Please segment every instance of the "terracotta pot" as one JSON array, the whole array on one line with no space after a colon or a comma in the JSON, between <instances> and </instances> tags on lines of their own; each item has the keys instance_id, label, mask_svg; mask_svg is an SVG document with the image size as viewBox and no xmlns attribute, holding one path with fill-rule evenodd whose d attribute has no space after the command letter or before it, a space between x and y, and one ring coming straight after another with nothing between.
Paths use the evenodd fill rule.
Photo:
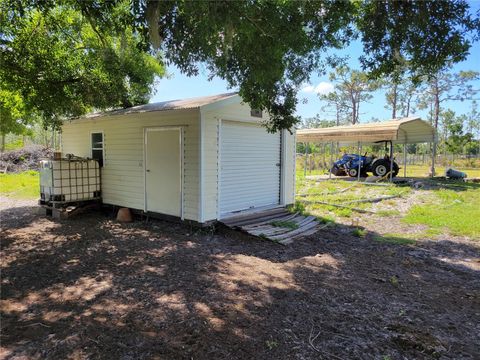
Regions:
<instances>
[{"instance_id":1,"label":"terracotta pot","mask_svg":"<svg viewBox=\"0 0 480 360\"><path fill-rule=\"evenodd\" d=\"M129 208L121 208L118 210L117 217L117 221L122 222L132 222L133 220L132 214Z\"/></svg>"}]
</instances>

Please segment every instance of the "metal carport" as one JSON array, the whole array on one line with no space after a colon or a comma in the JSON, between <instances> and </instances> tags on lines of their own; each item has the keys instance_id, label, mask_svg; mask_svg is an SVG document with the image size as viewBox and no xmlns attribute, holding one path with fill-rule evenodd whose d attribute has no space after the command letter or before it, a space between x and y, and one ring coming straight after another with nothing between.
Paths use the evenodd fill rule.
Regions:
<instances>
[{"instance_id":1,"label":"metal carport","mask_svg":"<svg viewBox=\"0 0 480 360\"><path fill-rule=\"evenodd\" d=\"M418 117L411 117L381 122L324 128L304 129L297 130L296 135L297 142L310 143L325 143L358 144L359 150L362 144L371 144L386 141L395 144L404 144L404 168L406 164L405 150L406 144L415 143L436 143L436 133L434 128L427 122ZM432 153L432 177L434 173L435 163L435 153Z\"/></svg>"}]
</instances>

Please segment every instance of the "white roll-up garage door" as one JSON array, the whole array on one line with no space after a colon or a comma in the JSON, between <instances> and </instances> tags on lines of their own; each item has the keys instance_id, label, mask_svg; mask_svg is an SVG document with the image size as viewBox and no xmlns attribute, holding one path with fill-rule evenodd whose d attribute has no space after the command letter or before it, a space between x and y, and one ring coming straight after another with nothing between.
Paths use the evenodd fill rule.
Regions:
<instances>
[{"instance_id":1,"label":"white roll-up garage door","mask_svg":"<svg viewBox=\"0 0 480 360\"><path fill-rule=\"evenodd\" d=\"M220 216L223 217L227 214L232 212L267 206L278 205L280 200L281 142L280 133L271 134L267 132L265 128L257 125L237 122L222 121L221 129L220 166Z\"/></svg>"}]
</instances>

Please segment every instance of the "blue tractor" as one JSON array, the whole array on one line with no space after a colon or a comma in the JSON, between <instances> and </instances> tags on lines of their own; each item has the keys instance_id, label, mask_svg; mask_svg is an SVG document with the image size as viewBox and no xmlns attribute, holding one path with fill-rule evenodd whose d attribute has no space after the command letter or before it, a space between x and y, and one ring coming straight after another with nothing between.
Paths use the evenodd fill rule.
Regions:
<instances>
[{"instance_id":1,"label":"blue tractor","mask_svg":"<svg viewBox=\"0 0 480 360\"><path fill-rule=\"evenodd\" d=\"M395 177L399 171L399 166L394 160L391 165L390 156L386 155L382 158L377 158L374 156L368 156L364 155L352 154L344 154L341 159L335 162L330 170L333 175L338 176L345 176L358 177L358 172L360 169L360 176L367 176L367 172L371 172L376 176L382 177L389 173L392 165L392 177Z\"/></svg>"}]
</instances>

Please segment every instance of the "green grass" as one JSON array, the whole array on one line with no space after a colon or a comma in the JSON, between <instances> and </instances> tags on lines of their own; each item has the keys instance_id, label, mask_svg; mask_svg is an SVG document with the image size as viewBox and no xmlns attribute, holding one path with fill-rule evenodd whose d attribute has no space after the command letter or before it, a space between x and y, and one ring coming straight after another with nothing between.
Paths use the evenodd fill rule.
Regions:
<instances>
[{"instance_id":1,"label":"green grass","mask_svg":"<svg viewBox=\"0 0 480 360\"><path fill-rule=\"evenodd\" d=\"M26 171L21 173L15 174L0 174L0 194L4 196L21 199L35 199L39 197L39 176L37 171Z\"/></svg>"},{"instance_id":2,"label":"green grass","mask_svg":"<svg viewBox=\"0 0 480 360\"><path fill-rule=\"evenodd\" d=\"M407 177L427 177L430 171L430 165L407 165ZM451 166L455 169L467 173L468 178L480 177L480 168L470 168ZM445 174L446 167L436 165L436 176L444 176ZM401 177L403 177L403 169L401 169L399 175Z\"/></svg>"},{"instance_id":3,"label":"green grass","mask_svg":"<svg viewBox=\"0 0 480 360\"><path fill-rule=\"evenodd\" d=\"M7 151L20 149L24 147L25 145L22 139L21 138L14 141L8 142L5 145L5 150Z\"/></svg>"},{"instance_id":4,"label":"green grass","mask_svg":"<svg viewBox=\"0 0 480 360\"><path fill-rule=\"evenodd\" d=\"M427 238L433 238L437 237L437 236L442 234L442 231L439 229L435 229L429 228L431 229L427 229L423 234L424 237Z\"/></svg>"},{"instance_id":5,"label":"green grass","mask_svg":"<svg viewBox=\"0 0 480 360\"><path fill-rule=\"evenodd\" d=\"M379 216L384 217L388 217L397 216L401 214L400 211L396 210L377 210L376 214Z\"/></svg>"},{"instance_id":6,"label":"green grass","mask_svg":"<svg viewBox=\"0 0 480 360\"><path fill-rule=\"evenodd\" d=\"M320 202L325 202L330 204L343 205L353 208L367 210L372 207L372 203L359 203L355 201L381 196L396 195L400 194L405 195L412 190L408 187L400 187L393 185L378 187L367 186L361 183L354 182L337 179L317 182L314 180L305 179L302 174L297 174L297 193L307 195L297 198L297 203L301 204L305 201L303 204L305 211L318 217L332 216L333 215L338 218L352 218L357 212L348 208L340 208L332 205L317 203Z\"/></svg>"},{"instance_id":7,"label":"green grass","mask_svg":"<svg viewBox=\"0 0 480 360\"><path fill-rule=\"evenodd\" d=\"M331 216L325 216L321 217L317 217L317 220L322 224L331 224L335 223L335 218Z\"/></svg>"},{"instance_id":8,"label":"green grass","mask_svg":"<svg viewBox=\"0 0 480 360\"><path fill-rule=\"evenodd\" d=\"M298 213L301 215L305 215L306 213L306 209L304 204L298 201L296 201L294 205L289 205L287 208L288 211L292 213Z\"/></svg>"},{"instance_id":9,"label":"green grass","mask_svg":"<svg viewBox=\"0 0 480 360\"><path fill-rule=\"evenodd\" d=\"M406 186L399 185L395 186L391 186L387 187L386 186L385 195L393 195L404 196L409 194L412 192L412 188L410 186Z\"/></svg>"},{"instance_id":10,"label":"green grass","mask_svg":"<svg viewBox=\"0 0 480 360\"><path fill-rule=\"evenodd\" d=\"M430 171L430 165L426 164L422 165L407 165L407 177L427 177ZM468 178L480 177L480 168L475 168L459 166L451 166L455 169L467 173ZM328 172L325 170L312 170L311 172L307 170L307 176L314 175L328 175ZM442 165L436 165L436 176L444 176L445 174L446 167ZM297 169L297 177L303 177L305 172L301 169ZM398 177L403 177L404 174L403 165L399 165L402 167L399 172ZM332 179L336 178L332 174Z\"/></svg>"},{"instance_id":11,"label":"green grass","mask_svg":"<svg viewBox=\"0 0 480 360\"><path fill-rule=\"evenodd\" d=\"M393 234L386 234L382 236L376 236L372 239L380 243L384 243L400 245L408 245L415 244L417 240L410 238L408 238L406 234L397 234L391 233Z\"/></svg>"},{"instance_id":12,"label":"green grass","mask_svg":"<svg viewBox=\"0 0 480 360\"><path fill-rule=\"evenodd\" d=\"M434 230L440 231L445 228L451 233L455 235L464 235L479 239L480 237L480 188L474 189L463 190L465 191L444 190L444 189L432 192L428 204L413 206L404 218L403 221L410 224L424 224L429 226Z\"/></svg>"},{"instance_id":13,"label":"green grass","mask_svg":"<svg viewBox=\"0 0 480 360\"><path fill-rule=\"evenodd\" d=\"M353 212L351 209L340 208L332 207L328 207L329 211L333 212L338 216L342 217L349 218L352 216Z\"/></svg>"},{"instance_id":14,"label":"green grass","mask_svg":"<svg viewBox=\"0 0 480 360\"><path fill-rule=\"evenodd\" d=\"M400 216L401 212L396 208L397 198L386 200L373 206L371 203L356 203L357 200L393 195L404 197L416 196L414 200L417 204L412 206L402 220L392 219L392 221L402 221L409 224L419 224L428 226L422 234L422 238L434 238L444 233L455 235L464 235L480 240L480 185L475 183L436 179L425 181L430 185L434 183L440 186L428 186L419 192L407 186L399 185L373 186L333 178L328 181L317 181L305 178L302 171L297 171L297 193L306 195L298 198L296 207L307 213L321 218L329 217L336 221L344 221L349 218L354 219L362 216L354 210L339 208L326 204L317 203L322 202L375 211L377 216L386 218ZM380 237L378 241L398 243L413 243L416 239L411 236L402 234L394 235L384 237ZM467 169L468 177L480 176L480 169ZM428 166L412 166L412 170L428 172Z\"/></svg>"},{"instance_id":15,"label":"green grass","mask_svg":"<svg viewBox=\"0 0 480 360\"><path fill-rule=\"evenodd\" d=\"M272 226L285 228L294 229L298 229L299 227L299 225L293 221L274 221L270 223Z\"/></svg>"},{"instance_id":16,"label":"green grass","mask_svg":"<svg viewBox=\"0 0 480 360\"><path fill-rule=\"evenodd\" d=\"M362 237L362 238L366 236L368 232L366 229L356 228L352 231L352 235L356 237Z\"/></svg>"}]
</instances>

